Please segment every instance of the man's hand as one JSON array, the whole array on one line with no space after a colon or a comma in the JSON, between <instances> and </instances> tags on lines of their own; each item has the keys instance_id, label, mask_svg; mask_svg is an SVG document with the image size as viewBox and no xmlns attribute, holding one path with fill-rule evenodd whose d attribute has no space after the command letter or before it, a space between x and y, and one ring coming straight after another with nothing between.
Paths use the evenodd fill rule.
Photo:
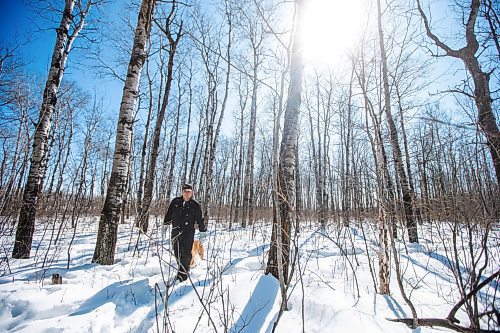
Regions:
<instances>
[{"instance_id":1,"label":"man's hand","mask_svg":"<svg viewBox=\"0 0 500 333\"><path fill-rule=\"evenodd\" d=\"M206 224L205 223L204 218L201 218L199 222L199 224L197 224L197 230L198 228L200 232L206 232L207 230Z\"/></svg>"},{"instance_id":2,"label":"man's hand","mask_svg":"<svg viewBox=\"0 0 500 333\"><path fill-rule=\"evenodd\" d=\"M206 238L207 238L207 233L205 229L205 232L201 232L198 234L198 238L200 241L200 242L204 243Z\"/></svg>"}]
</instances>

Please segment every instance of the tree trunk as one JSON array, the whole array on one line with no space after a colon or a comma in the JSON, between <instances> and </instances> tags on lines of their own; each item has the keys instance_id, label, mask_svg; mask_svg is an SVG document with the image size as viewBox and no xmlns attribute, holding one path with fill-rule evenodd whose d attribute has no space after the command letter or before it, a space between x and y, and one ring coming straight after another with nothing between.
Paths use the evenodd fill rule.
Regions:
<instances>
[{"instance_id":1,"label":"tree trunk","mask_svg":"<svg viewBox=\"0 0 500 333\"><path fill-rule=\"evenodd\" d=\"M208 225L210 217L211 195L212 179L213 167L215 160L221 126L227 104L229 93L229 88L231 68L231 56L232 34L232 14L228 4L226 1L226 11L225 13L228 25L228 39L226 51L226 63L227 63L225 80L224 93L223 99L221 105L221 109L215 132L213 130L213 123L212 121L208 128L207 143L208 157L206 161L205 183L203 209L203 215L205 219L205 225ZM213 109L212 118L215 119L216 105L213 105ZM215 97L213 103L217 103L217 99ZM209 124L207 118L207 125Z\"/></svg>"},{"instance_id":2,"label":"tree trunk","mask_svg":"<svg viewBox=\"0 0 500 333\"><path fill-rule=\"evenodd\" d=\"M29 118L27 111L29 110L24 111L24 107L20 107L21 114L19 121L19 125L16 138L16 143L11 164L10 175L7 181L0 201L1 205L0 210L0 214L3 215L6 213L6 209L9 205L16 193L11 193L13 190L17 175L22 179L23 174L19 175L16 173L17 168L17 164L21 159L21 154L20 150L21 146L21 141L23 134L23 127L25 127L27 122Z\"/></svg>"},{"instance_id":3,"label":"tree trunk","mask_svg":"<svg viewBox=\"0 0 500 333\"><path fill-rule=\"evenodd\" d=\"M256 121L257 103L257 87L258 89L257 81L258 65L259 61L256 48L254 45L253 55L254 61L253 74L252 95L250 111L250 117L247 155L244 181L243 204L242 227L246 227L247 223L252 224L253 220L253 200L254 193L253 189L254 155Z\"/></svg>"},{"instance_id":4,"label":"tree trunk","mask_svg":"<svg viewBox=\"0 0 500 333\"><path fill-rule=\"evenodd\" d=\"M101 214L95 251L93 257L93 262L106 265L114 264L114 259L117 237L117 230L123 202L123 195L126 190L128 166L131 147L131 134L135 109L138 93L141 74L146 56L146 45L149 39L156 0L142 0L134 37L134 42L124 87L116 133L116 139L114 153L113 164L105 201Z\"/></svg>"},{"instance_id":5,"label":"tree trunk","mask_svg":"<svg viewBox=\"0 0 500 333\"><path fill-rule=\"evenodd\" d=\"M177 110L175 128L174 133L174 137L172 145L172 150L170 166L169 171L167 178L166 184L166 198L169 203L172 192L173 178L175 163L177 153L177 148L179 129L180 118L180 114L182 103L181 99L182 99L181 89L180 82L181 78L179 76L178 85L178 97Z\"/></svg>"},{"instance_id":6,"label":"tree trunk","mask_svg":"<svg viewBox=\"0 0 500 333\"><path fill-rule=\"evenodd\" d=\"M411 191L406 173L403 166L402 155L399 143L398 134L391 112L391 106L388 74L387 59L384 43L384 39L382 27L382 22L380 0L377 0L378 18L379 43L381 55L384 96L385 110L386 116L390 131L390 135L394 161L396 169L401 185L401 189L403 197L403 204L407 228L408 230L409 242L414 243L418 243L418 237L417 224L414 218L413 209L413 194Z\"/></svg>"},{"instance_id":7,"label":"tree trunk","mask_svg":"<svg viewBox=\"0 0 500 333\"><path fill-rule=\"evenodd\" d=\"M279 218L275 218L274 221L279 224L274 226L277 232L273 234L266 272L287 283L288 279L290 249L291 231L295 200L294 199L295 185L294 178L296 170L295 157L297 150L299 130L299 114L301 102L303 71L302 46L300 40L302 33L302 20L304 1L296 0L297 12L297 22L291 54L290 71L290 82L284 118L283 135L280 150L278 170L278 186L277 190L278 194ZM286 307L286 300L284 298L282 306ZM282 257L278 256L279 252L282 252ZM280 275L280 266L282 266L282 271ZM280 240L276 239L281 235Z\"/></svg>"},{"instance_id":8,"label":"tree trunk","mask_svg":"<svg viewBox=\"0 0 500 333\"><path fill-rule=\"evenodd\" d=\"M345 155L344 160L345 170L342 176L343 179L342 184L343 184L342 191L342 216L343 224L346 228L349 226L351 205L351 178L354 179L354 177L351 177L350 155L350 151L353 143L352 136L353 127L352 122L352 98L353 94L352 89L354 73L354 67L351 72L351 76L349 86L349 92L347 106L347 124L345 124L346 131L345 132Z\"/></svg>"},{"instance_id":9,"label":"tree trunk","mask_svg":"<svg viewBox=\"0 0 500 333\"><path fill-rule=\"evenodd\" d=\"M487 145L489 149L492 159L497 179L497 182L500 186L500 134L495 115L492 108L492 100L489 87L490 74L482 71L477 59L473 54L471 55L467 54L463 60L468 70L471 74L473 78L475 88L474 91L475 100L478 111L478 123L487 140Z\"/></svg>"},{"instance_id":10,"label":"tree trunk","mask_svg":"<svg viewBox=\"0 0 500 333\"><path fill-rule=\"evenodd\" d=\"M310 106L308 108L309 119L310 125L310 134L312 150L312 157L314 172L316 183L315 182L316 194L316 210L318 221L323 228L325 227L325 220L324 207L322 199L322 195L323 191L320 170L320 166L319 166L322 162L318 155L321 156L321 136L318 136L318 146L316 149L316 140L314 134L313 120ZM317 90L318 96L319 94L319 79L316 83L318 87ZM317 97L318 104L319 106L319 96ZM319 117L319 107L318 110L318 119Z\"/></svg>"},{"instance_id":11,"label":"tree trunk","mask_svg":"<svg viewBox=\"0 0 500 333\"><path fill-rule=\"evenodd\" d=\"M360 87L362 91L366 115L365 120L367 133L370 140L373 156L375 161L378 205L377 203L378 214L379 248L378 252L379 270L379 293L383 295L390 295L390 272L388 232L388 223L393 223L394 214L392 209L394 200L394 196L392 188L392 182L388 171L387 158L381 135L380 121L374 111L374 107L368 97L368 91L366 82L363 55L361 55L361 73L356 73ZM368 124L368 117L372 120L374 136L371 133Z\"/></svg>"},{"instance_id":12,"label":"tree trunk","mask_svg":"<svg viewBox=\"0 0 500 333\"><path fill-rule=\"evenodd\" d=\"M408 176L408 182L410 191L412 195L412 204L415 205L415 197L414 182L412 174L410 159L410 155L409 151L407 135L405 125L403 108L402 103L402 98L399 92L398 86L396 84L396 91L398 102L398 110L400 114L400 124L403 144L405 159L405 166ZM419 208L415 213L415 217L418 221L422 221L421 215L421 211Z\"/></svg>"},{"instance_id":13,"label":"tree trunk","mask_svg":"<svg viewBox=\"0 0 500 333\"><path fill-rule=\"evenodd\" d=\"M148 113L146 122L145 127L145 131L141 150L140 169L138 184L136 207L138 216L141 216L142 212L143 193L144 187L144 177L146 166L147 147L148 147L149 134L152 117L153 109L153 81L150 74L149 67L149 60L146 60L146 74L149 86L149 102ZM137 218L135 226L141 230L142 228L139 218ZM163 73L163 61L162 60L159 71ZM163 82L163 74L160 82L160 90L161 90ZM160 51L160 59L161 57L161 49Z\"/></svg>"},{"instance_id":14,"label":"tree trunk","mask_svg":"<svg viewBox=\"0 0 500 333\"><path fill-rule=\"evenodd\" d=\"M233 224L237 224L238 220L239 220L241 195L241 185L243 165L243 153L244 147L243 142L244 134L243 136L244 128L244 111L247 101L247 97L244 91L243 94L241 90L242 85L240 80L239 90L240 104L240 115L239 122L240 120L239 145L238 171L236 176L235 199L235 211Z\"/></svg>"},{"instance_id":15,"label":"tree trunk","mask_svg":"<svg viewBox=\"0 0 500 333\"><path fill-rule=\"evenodd\" d=\"M57 35L55 45L53 50L50 68L44 91L42 104L38 122L35 128L35 132L33 142L33 146L28 176L24 190L22 206L21 207L12 256L18 259L24 259L29 258L32 240L35 227L35 218L37 207L39 193L42 189L48 161L47 159L48 151L48 140L51 124L51 118L56 106L57 100L57 95L64 72L68 55L71 50L73 42L83 27L85 17L90 7L90 2L85 11L81 15L80 20L70 35L71 24L75 24L73 16L73 11L75 4L75 0L66 0L60 24L58 29L56 29Z\"/></svg>"},{"instance_id":16,"label":"tree trunk","mask_svg":"<svg viewBox=\"0 0 500 333\"><path fill-rule=\"evenodd\" d=\"M184 161L183 171L182 182L187 183L191 182L191 180L187 179L187 172L189 153L189 146L190 132L191 120L193 100L193 91L192 82L193 74L192 63L191 61L189 71L189 82L188 86L189 92L189 99L188 116L186 134L185 150Z\"/></svg>"},{"instance_id":17,"label":"tree trunk","mask_svg":"<svg viewBox=\"0 0 500 333\"><path fill-rule=\"evenodd\" d=\"M140 230L145 233L148 229L149 211L152 200L154 180L156 171L156 167L159 151L161 131L166 111L169 101L169 97L172 84L174 60L177 46L181 36L182 28L182 22L180 26L175 39L171 36L170 27L175 8L175 1L172 6L164 28L162 29L169 41L169 46L166 83L161 107L157 116L155 126L153 132L152 142L147 174L144 189L144 196L142 202L141 210L139 216L139 222ZM174 144L172 157L175 158L176 147ZM172 163L174 162L172 158Z\"/></svg>"},{"instance_id":18,"label":"tree trunk","mask_svg":"<svg viewBox=\"0 0 500 333\"><path fill-rule=\"evenodd\" d=\"M298 148L295 155L295 166L296 164L295 173L295 200L296 198L295 205L296 208L295 213L295 235L297 236L300 232L300 225L299 216L301 216L301 211L303 207L302 194L302 188L300 172L300 168L299 153Z\"/></svg>"},{"instance_id":19,"label":"tree trunk","mask_svg":"<svg viewBox=\"0 0 500 333\"><path fill-rule=\"evenodd\" d=\"M420 5L420 1L417 0L418 9L423 20L428 37L440 48L445 51L446 55L456 58L461 59L467 69L471 75L474 83L474 98L478 113L478 125L485 136L487 141L487 145L491 155L497 179L497 184L500 184L500 133L495 114L492 108L492 100L489 84L491 73L484 72L481 68L478 58L476 55L479 49L479 43L477 39L475 31L476 21L480 6L480 0L472 0L470 8L471 8L466 24L466 29L465 33L466 41L466 45L458 50L452 49L432 33L428 20Z\"/></svg>"}]
</instances>

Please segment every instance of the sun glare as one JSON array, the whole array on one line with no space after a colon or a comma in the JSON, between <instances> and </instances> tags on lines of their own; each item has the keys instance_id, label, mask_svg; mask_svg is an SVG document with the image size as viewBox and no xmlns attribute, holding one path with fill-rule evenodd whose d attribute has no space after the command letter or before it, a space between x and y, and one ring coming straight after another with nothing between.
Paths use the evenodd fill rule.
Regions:
<instances>
[{"instance_id":1,"label":"sun glare","mask_svg":"<svg viewBox=\"0 0 500 333\"><path fill-rule=\"evenodd\" d=\"M362 30L363 12L362 0L311 0L307 2L304 15L302 43L304 50L304 55L306 62L311 62L319 65L336 66L356 43Z\"/></svg>"}]
</instances>

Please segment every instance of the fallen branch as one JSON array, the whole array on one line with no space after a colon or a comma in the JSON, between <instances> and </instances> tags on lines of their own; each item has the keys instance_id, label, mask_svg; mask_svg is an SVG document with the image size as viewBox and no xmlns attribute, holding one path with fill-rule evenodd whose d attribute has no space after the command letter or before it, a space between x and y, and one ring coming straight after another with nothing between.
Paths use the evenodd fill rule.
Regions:
<instances>
[{"instance_id":1,"label":"fallen branch","mask_svg":"<svg viewBox=\"0 0 500 333\"><path fill-rule=\"evenodd\" d=\"M488 333L489 332L499 332L496 330L487 330L472 328L466 328L457 324L461 322L454 317L458 309L465 304L465 302L473 296L477 294L480 290L492 281L500 276L500 269L493 274L484 280L473 289L453 307L446 319L436 318L418 318L418 326L438 326L448 328L460 332ZM388 318L388 320L395 322L401 322L406 324L412 328L414 323L414 318L408 318L392 319Z\"/></svg>"},{"instance_id":2,"label":"fallen branch","mask_svg":"<svg viewBox=\"0 0 500 333\"><path fill-rule=\"evenodd\" d=\"M500 269L495 273L493 274L487 278L479 284L466 295L465 298L461 299L461 301L456 304L449 313L447 317L448 320L456 323L460 323L459 322L455 317L455 315L458 310L461 306L465 304L465 302L473 296L477 294L479 291L481 289L492 281L500 276Z\"/></svg>"},{"instance_id":3,"label":"fallen branch","mask_svg":"<svg viewBox=\"0 0 500 333\"><path fill-rule=\"evenodd\" d=\"M447 319L435 318L418 318L418 326L427 326L432 327L437 326L446 328L454 330L458 332L469 333L492 333L499 332L496 330L489 330L470 328L464 327L456 324ZM394 319L388 318L389 321L395 322L399 322L404 323L409 326L413 325L413 318L404 318Z\"/></svg>"}]
</instances>

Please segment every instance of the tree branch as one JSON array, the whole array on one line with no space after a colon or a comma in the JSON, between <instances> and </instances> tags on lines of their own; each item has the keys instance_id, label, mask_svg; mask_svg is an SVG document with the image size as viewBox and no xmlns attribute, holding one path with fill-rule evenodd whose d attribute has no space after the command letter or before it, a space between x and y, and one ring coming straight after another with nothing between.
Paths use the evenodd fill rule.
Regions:
<instances>
[{"instance_id":1,"label":"tree branch","mask_svg":"<svg viewBox=\"0 0 500 333\"><path fill-rule=\"evenodd\" d=\"M491 275L491 276L487 278L479 284L473 289L452 308L447 317L447 320L454 322L459 322L455 317L455 315L459 308L469 299L473 296L477 294L477 292L492 281L500 276L500 269L495 273Z\"/></svg>"},{"instance_id":2,"label":"tree branch","mask_svg":"<svg viewBox=\"0 0 500 333\"><path fill-rule=\"evenodd\" d=\"M473 56L477 51L479 47L479 44L476 37L474 29L478 13L479 7L479 0L472 0L471 9L466 26L466 37L467 45L461 50L468 50L468 52L471 52L470 56Z\"/></svg>"},{"instance_id":3,"label":"tree branch","mask_svg":"<svg viewBox=\"0 0 500 333\"><path fill-rule=\"evenodd\" d=\"M494 333L499 331L493 330L476 329L464 327L456 324L452 322L447 319L435 318L426 318L420 319L419 317L418 322L418 326L426 326L433 327L435 326L442 327L454 330L458 332L469 333ZM401 318L397 319L386 319L393 322L399 322L404 323L410 327L413 323L413 318Z\"/></svg>"},{"instance_id":4,"label":"tree branch","mask_svg":"<svg viewBox=\"0 0 500 333\"><path fill-rule=\"evenodd\" d=\"M440 48L445 51L447 55L457 58L460 58L460 52L456 50L451 49L448 45L444 44L437 36L432 33L428 20L424 12L421 7L420 0L416 0L419 13L423 20L426 31L427 36L432 39L435 44Z\"/></svg>"}]
</instances>

